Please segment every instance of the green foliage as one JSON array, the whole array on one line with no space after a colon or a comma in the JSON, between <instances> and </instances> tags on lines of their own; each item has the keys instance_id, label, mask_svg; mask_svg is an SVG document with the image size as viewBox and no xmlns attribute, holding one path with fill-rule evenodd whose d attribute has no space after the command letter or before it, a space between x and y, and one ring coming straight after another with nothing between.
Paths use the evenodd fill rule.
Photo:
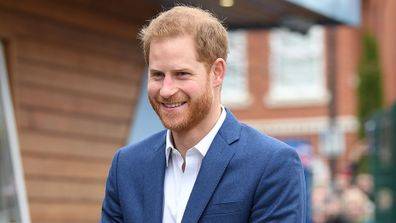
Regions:
<instances>
[{"instance_id":1,"label":"green foliage","mask_svg":"<svg viewBox=\"0 0 396 223\"><path fill-rule=\"evenodd\" d=\"M370 173L371 169L371 158L369 154L364 154L359 160L357 164L356 174L366 173Z\"/></svg>"},{"instance_id":2,"label":"green foliage","mask_svg":"<svg viewBox=\"0 0 396 223\"><path fill-rule=\"evenodd\" d=\"M358 109L359 131L359 138L365 138L364 124L373 113L380 110L383 105L382 78L380 66L379 61L379 55L378 48L375 38L368 34L365 34L363 38L362 45L362 52L361 56L358 70L359 74L358 97Z\"/></svg>"}]
</instances>

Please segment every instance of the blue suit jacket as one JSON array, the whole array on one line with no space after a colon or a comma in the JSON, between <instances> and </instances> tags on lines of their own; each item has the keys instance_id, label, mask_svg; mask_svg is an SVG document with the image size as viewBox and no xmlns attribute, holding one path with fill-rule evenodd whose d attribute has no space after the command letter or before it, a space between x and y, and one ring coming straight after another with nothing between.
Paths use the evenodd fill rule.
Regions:
<instances>
[{"instance_id":1,"label":"blue suit jacket","mask_svg":"<svg viewBox=\"0 0 396 223\"><path fill-rule=\"evenodd\" d=\"M255 222L304 222L306 202L303 170L296 152L285 144L263 134L237 121L230 111L227 111L227 116L204 158L197 178L185 210L182 223L209 222L234 223ZM130 223L162 223L163 205L163 188L165 169L165 151L166 131L162 131L138 143L124 147L115 154L106 184L106 194L103 202L101 223L119 222Z\"/></svg>"}]
</instances>

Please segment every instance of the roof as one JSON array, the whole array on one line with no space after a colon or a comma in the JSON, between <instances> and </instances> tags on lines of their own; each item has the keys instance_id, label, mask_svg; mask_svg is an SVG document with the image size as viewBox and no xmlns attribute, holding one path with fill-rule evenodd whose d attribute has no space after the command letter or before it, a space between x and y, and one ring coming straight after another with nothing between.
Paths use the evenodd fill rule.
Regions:
<instances>
[{"instance_id":1,"label":"roof","mask_svg":"<svg viewBox=\"0 0 396 223\"><path fill-rule=\"evenodd\" d=\"M319 1L315 0L179 0L178 3L196 6L212 11L221 19L222 19L229 29L235 29L244 28L248 29L265 28L269 28L279 26L288 26L293 29L302 29L313 24L334 25L340 24L355 25L359 25L360 9L360 0L323 0ZM175 5L174 0L152 0L164 8L168 8ZM222 7L219 3L223 1L234 3L232 7Z\"/></svg>"}]
</instances>

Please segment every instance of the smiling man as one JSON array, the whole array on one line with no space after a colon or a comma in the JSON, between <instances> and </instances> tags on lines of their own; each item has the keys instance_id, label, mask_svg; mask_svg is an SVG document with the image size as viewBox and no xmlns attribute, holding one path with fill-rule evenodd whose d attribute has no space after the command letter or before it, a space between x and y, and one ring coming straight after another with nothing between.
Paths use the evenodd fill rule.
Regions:
<instances>
[{"instance_id":1,"label":"smiling man","mask_svg":"<svg viewBox=\"0 0 396 223\"><path fill-rule=\"evenodd\" d=\"M226 29L212 14L198 8L178 6L162 13L150 22L148 26L142 29L139 37L142 41L145 59L148 65L148 94L151 105L167 129L151 136L141 142L121 148L114 157L107 181L105 198L103 202L101 223L122 222L174 223L219 222L223 223L266 222L304 222L306 201L303 170L296 152L286 145L239 122L230 111L221 105L220 95L222 82L225 76L228 47L228 39Z\"/></svg>"}]
</instances>

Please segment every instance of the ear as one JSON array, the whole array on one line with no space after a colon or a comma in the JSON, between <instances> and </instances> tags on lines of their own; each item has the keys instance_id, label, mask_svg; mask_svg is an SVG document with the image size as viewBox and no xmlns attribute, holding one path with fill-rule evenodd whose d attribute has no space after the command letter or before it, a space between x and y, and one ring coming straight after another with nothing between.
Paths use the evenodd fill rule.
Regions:
<instances>
[{"instance_id":1,"label":"ear","mask_svg":"<svg viewBox=\"0 0 396 223\"><path fill-rule=\"evenodd\" d=\"M213 64L212 66L213 82L213 87L216 87L221 86L224 79L226 68L226 62L221 58L217 58Z\"/></svg>"}]
</instances>

